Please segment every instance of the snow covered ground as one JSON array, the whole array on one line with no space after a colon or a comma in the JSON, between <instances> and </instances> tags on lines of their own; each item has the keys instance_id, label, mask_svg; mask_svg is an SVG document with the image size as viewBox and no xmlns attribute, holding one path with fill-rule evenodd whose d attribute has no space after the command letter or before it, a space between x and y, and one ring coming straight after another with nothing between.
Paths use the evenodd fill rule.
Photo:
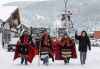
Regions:
<instances>
[{"instance_id":1,"label":"snow covered ground","mask_svg":"<svg viewBox=\"0 0 100 69\"><path fill-rule=\"evenodd\" d=\"M14 53L10 52L8 52L5 50L1 48L1 46L0 47L0 68L5 69L99 69L100 65L99 67L100 63L100 48L98 47L93 47L91 51L89 52L88 53L87 61L86 65L82 66L80 63L79 58L79 54L77 51L78 55L78 58L76 59L71 60L69 64L64 65L63 61L55 61L55 63L49 63L51 64L47 66L42 64L41 62L40 65L37 57L38 57L37 55L36 57L33 61L33 63L28 65L29 66L21 65L20 64L20 59L19 59L15 61L13 61L13 57ZM1 42L0 44L1 45Z\"/></svg>"}]
</instances>

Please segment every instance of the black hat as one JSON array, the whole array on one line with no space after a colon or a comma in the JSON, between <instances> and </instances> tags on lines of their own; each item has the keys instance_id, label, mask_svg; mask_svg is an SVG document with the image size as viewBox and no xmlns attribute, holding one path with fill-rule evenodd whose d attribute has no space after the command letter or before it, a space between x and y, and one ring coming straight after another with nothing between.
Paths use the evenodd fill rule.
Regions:
<instances>
[{"instance_id":1,"label":"black hat","mask_svg":"<svg viewBox=\"0 0 100 69\"><path fill-rule=\"evenodd\" d=\"M66 33L65 31L64 36L68 36L67 31Z\"/></svg>"}]
</instances>

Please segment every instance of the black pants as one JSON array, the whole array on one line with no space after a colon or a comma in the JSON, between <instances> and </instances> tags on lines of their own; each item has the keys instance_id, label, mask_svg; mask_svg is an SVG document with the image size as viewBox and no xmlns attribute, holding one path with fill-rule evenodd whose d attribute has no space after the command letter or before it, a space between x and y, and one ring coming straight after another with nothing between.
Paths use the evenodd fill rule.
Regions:
<instances>
[{"instance_id":1,"label":"black pants","mask_svg":"<svg viewBox=\"0 0 100 69\"><path fill-rule=\"evenodd\" d=\"M23 63L27 65L27 60L26 55L21 55L21 64L23 64Z\"/></svg>"},{"instance_id":2,"label":"black pants","mask_svg":"<svg viewBox=\"0 0 100 69\"><path fill-rule=\"evenodd\" d=\"M53 62L54 62L54 58L52 54L50 52L49 55L51 57Z\"/></svg>"},{"instance_id":3,"label":"black pants","mask_svg":"<svg viewBox=\"0 0 100 69\"><path fill-rule=\"evenodd\" d=\"M65 63L69 63L70 59L70 57L68 57L64 59L64 63L67 64Z\"/></svg>"},{"instance_id":4,"label":"black pants","mask_svg":"<svg viewBox=\"0 0 100 69\"><path fill-rule=\"evenodd\" d=\"M87 52L80 52L80 58L81 64L85 64L86 60L86 58Z\"/></svg>"}]
</instances>

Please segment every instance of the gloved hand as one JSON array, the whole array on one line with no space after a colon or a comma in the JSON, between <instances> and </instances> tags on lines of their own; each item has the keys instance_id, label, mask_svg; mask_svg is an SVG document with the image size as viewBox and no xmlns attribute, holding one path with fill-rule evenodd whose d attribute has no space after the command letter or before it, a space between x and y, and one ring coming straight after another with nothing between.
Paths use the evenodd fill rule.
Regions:
<instances>
[{"instance_id":1,"label":"gloved hand","mask_svg":"<svg viewBox=\"0 0 100 69\"><path fill-rule=\"evenodd\" d=\"M91 51L91 48L89 48L89 51Z\"/></svg>"}]
</instances>

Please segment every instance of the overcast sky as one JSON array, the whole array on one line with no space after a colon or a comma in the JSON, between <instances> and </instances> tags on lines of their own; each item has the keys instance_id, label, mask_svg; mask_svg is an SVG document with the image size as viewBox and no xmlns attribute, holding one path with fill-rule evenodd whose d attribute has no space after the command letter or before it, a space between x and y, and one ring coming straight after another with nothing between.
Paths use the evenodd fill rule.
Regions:
<instances>
[{"instance_id":1,"label":"overcast sky","mask_svg":"<svg viewBox=\"0 0 100 69\"><path fill-rule=\"evenodd\" d=\"M10 2L21 1L47 1L45 0L0 0L0 5Z\"/></svg>"},{"instance_id":2,"label":"overcast sky","mask_svg":"<svg viewBox=\"0 0 100 69\"><path fill-rule=\"evenodd\" d=\"M92 27L96 25L97 28L97 26L100 27L100 0L69 0L68 5L68 7L72 12L73 13L72 18L74 25L79 25L80 27L84 26L83 29L84 27L87 28ZM35 14L37 14L35 15L39 17L37 18L41 18L41 17L44 19L43 17L44 16L47 14L49 15L48 16L54 15L54 17L57 17L58 14L59 16L62 12L64 8L64 2L63 0L51 0L54 1L55 2L44 4L46 3L42 3L34 4L34 2L31 8L31 5L24 10L27 10L23 13L27 14L28 12L27 18L30 18L28 19L33 18L29 16L31 16ZM0 4L7 4L8 2L23 1L45 1L43 0L0 0ZM35 13L37 12L41 14L41 15L40 15ZM37 8L41 10L41 11L35 9L37 9ZM31 13L33 14L29 14L29 12ZM53 13L52 14L48 14L49 13ZM42 16L42 13L44 15ZM50 0L48 0L50 1L52 1ZM51 9L52 8L54 9ZM87 26L88 25L90 26Z\"/></svg>"}]
</instances>

